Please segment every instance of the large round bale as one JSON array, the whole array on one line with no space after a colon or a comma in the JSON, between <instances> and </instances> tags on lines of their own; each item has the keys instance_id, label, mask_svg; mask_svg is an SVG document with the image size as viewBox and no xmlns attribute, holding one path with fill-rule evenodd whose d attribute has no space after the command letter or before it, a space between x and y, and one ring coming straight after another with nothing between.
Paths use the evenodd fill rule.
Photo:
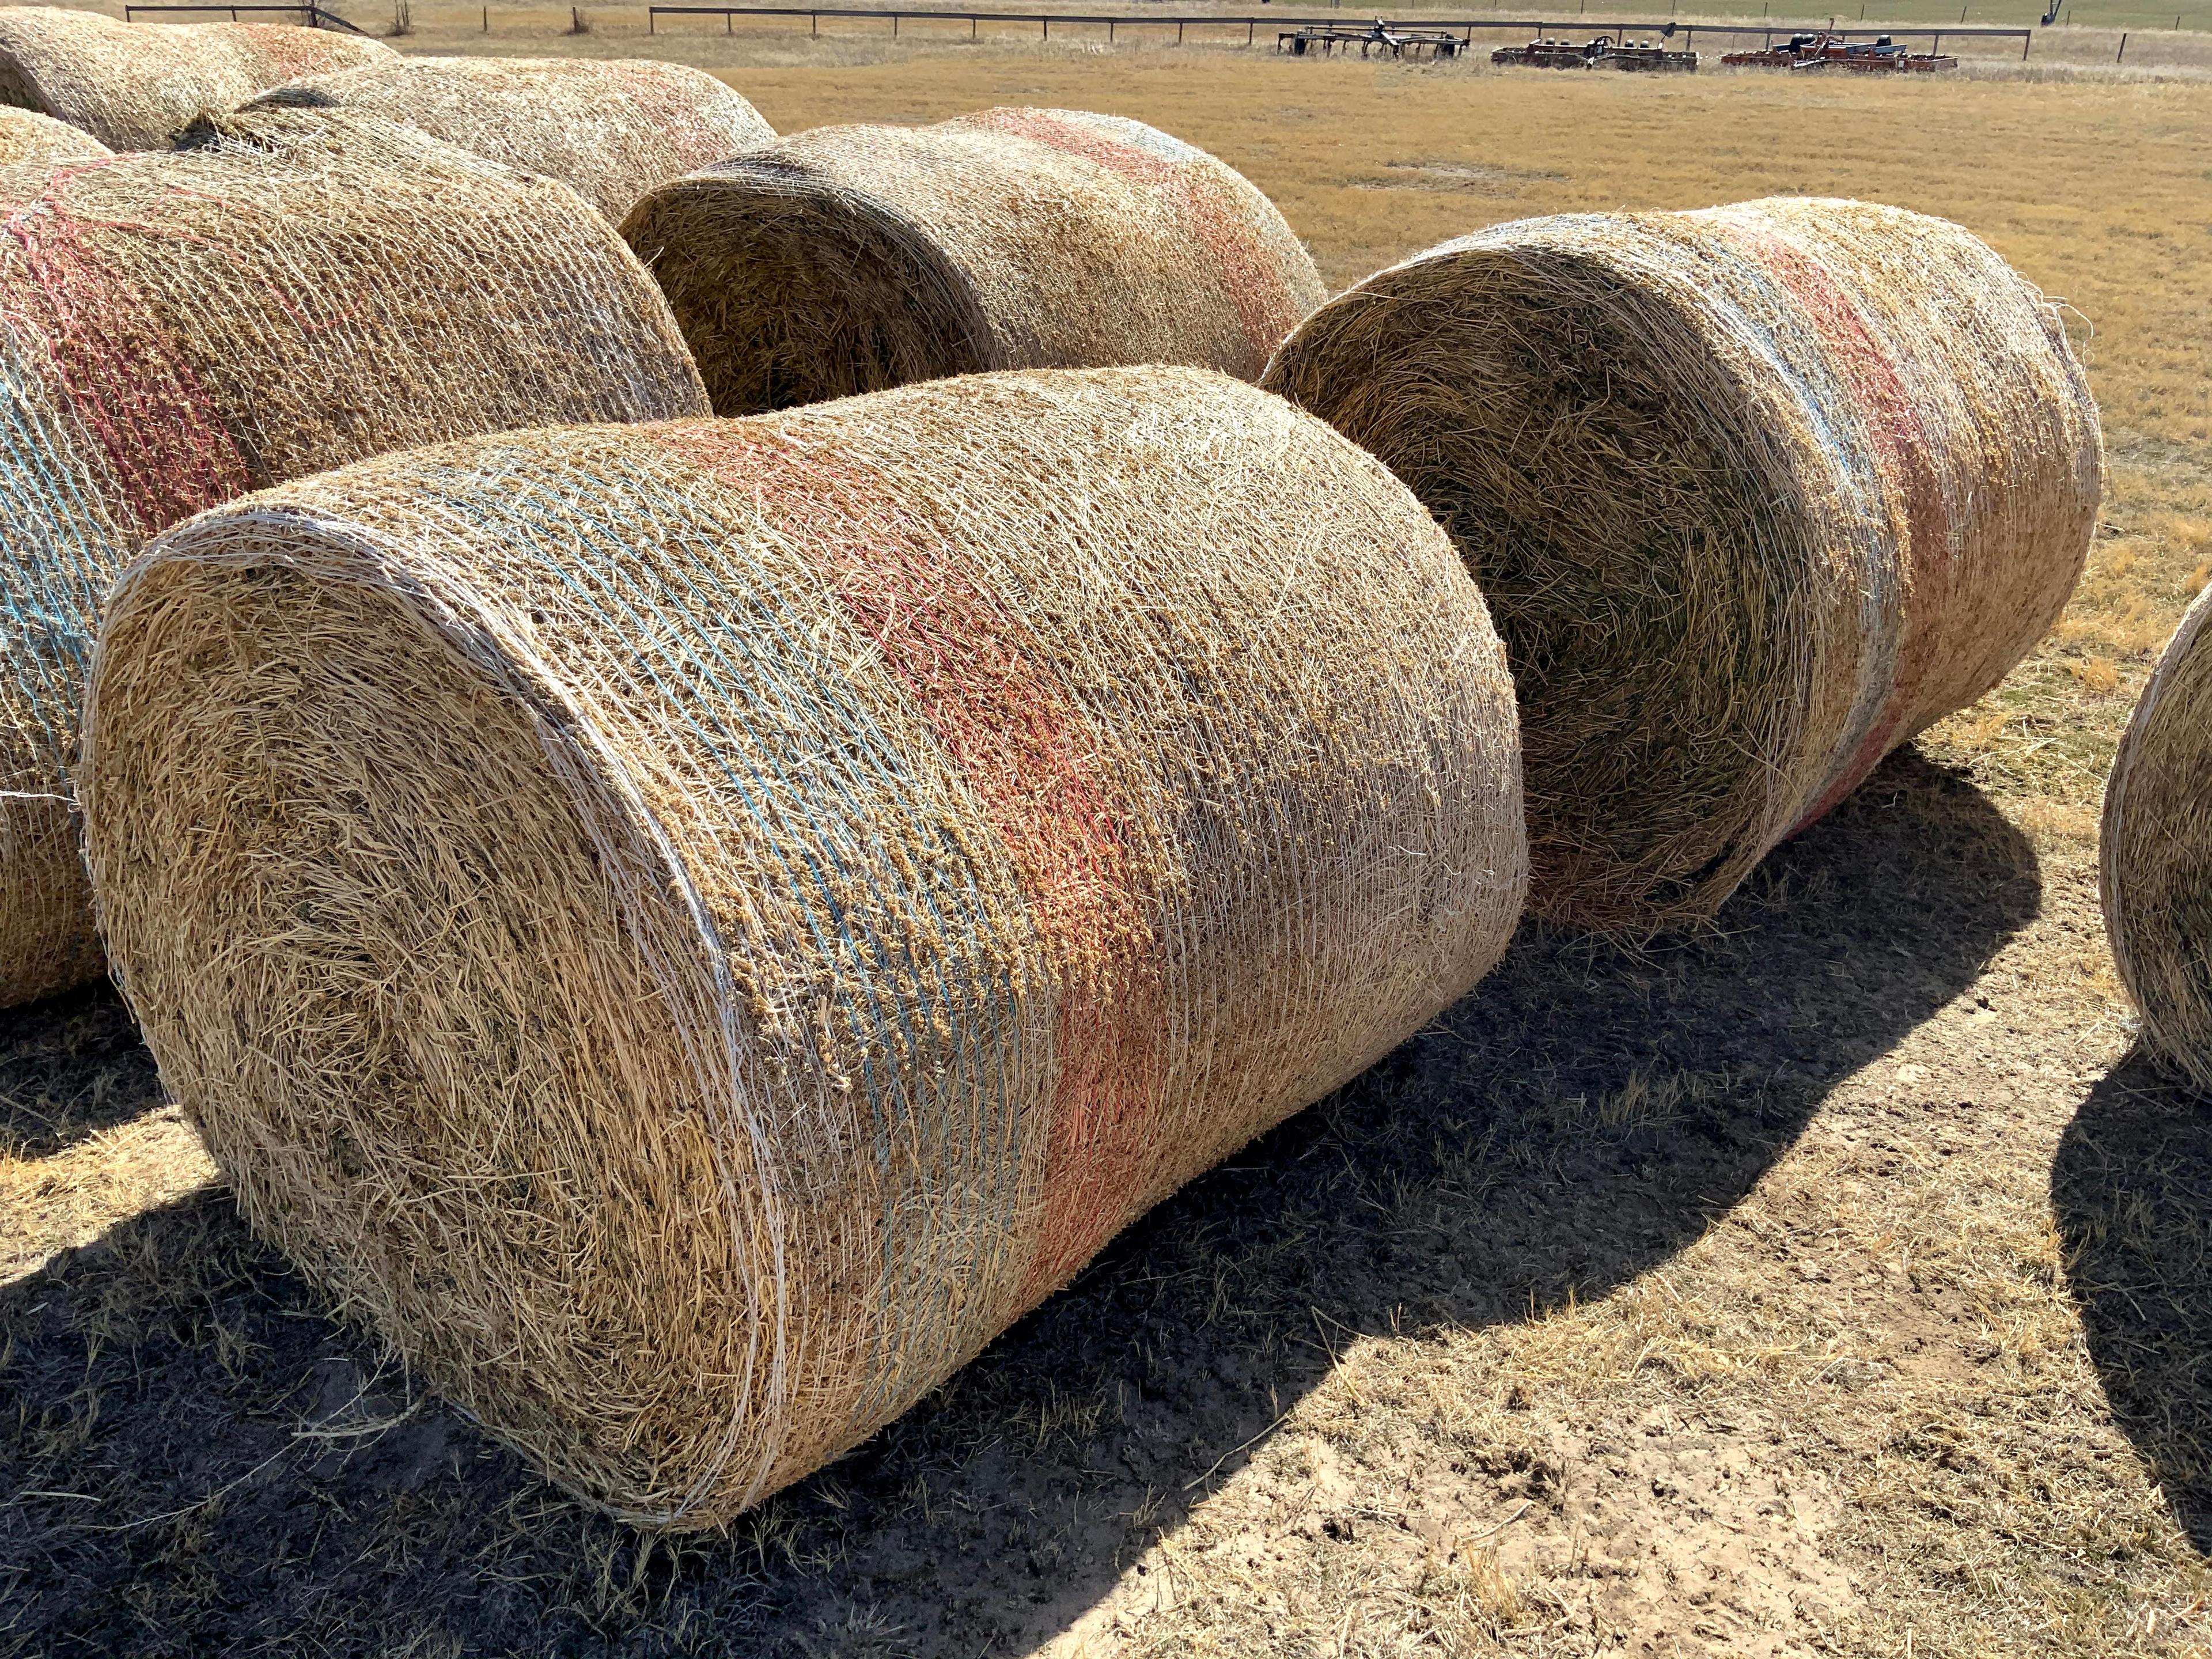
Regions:
<instances>
[{"instance_id":1,"label":"large round bale","mask_svg":"<svg viewBox=\"0 0 2212 1659\"><path fill-rule=\"evenodd\" d=\"M2149 680L2118 746L2106 788L2100 841L2101 896L2107 931L2120 977L2142 1015L2143 1045L2160 1063L2201 1091L2212 1091L2212 649L2206 646L2207 620L2212 617L2212 588L2206 589L2191 606Z\"/></svg>"},{"instance_id":2,"label":"large round bale","mask_svg":"<svg viewBox=\"0 0 2212 1659\"><path fill-rule=\"evenodd\" d=\"M261 486L390 449L517 426L704 413L703 390L652 282L606 223L565 186L520 174L389 123L266 116L229 118L185 151L127 155L57 169L40 163L0 171L0 196L12 234L0 245L0 622L10 666L0 690L0 1006L48 994L97 974L101 961L72 818L70 781L84 669L106 585L146 538L192 513Z\"/></svg>"},{"instance_id":3,"label":"large round bale","mask_svg":"<svg viewBox=\"0 0 2212 1659\"><path fill-rule=\"evenodd\" d=\"M1270 1125L1356 1074L1471 987L1504 948L1526 882L1512 690L1480 595L1430 519L1378 464L1291 407L1218 374L1171 368L968 377L756 420L514 434L366 463L206 514L162 538L117 586L88 706L87 837L117 963L167 1084L199 1125L252 1221L439 1388L580 1493L643 1523L710 1526L850 1447L945 1378L1145 1209Z\"/></svg>"},{"instance_id":4,"label":"large round bale","mask_svg":"<svg viewBox=\"0 0 2212 1659\"><path fill-rule=\"evenodd\" d=\"M107 147L79 128L31 111L17 107L0 106L0 168L27 162L56 163L97 159L112 154Z\"/></svg>"},{"instance_id":5,"label":"large round bale","mask_svg":"<svg viewBox=\"0 0 2212 1659\"><path fill-rule=\"evenodd\" d=\"M114 150L151 150L203 113L228 112L267 88L292 80L398 56L380 42L356 34L290 25L222 22L186 25L125 23L92 11L46 7L0 7L0 102L46 114L90 133Z\"/></svg>"},{"instance_id":6,"label":"large round bale","mask_svg":"<svg viewBox=\"0 0 2212 1659\"><path fill-rule=\"evenodd\" d=\"M1392 466L1449 531L1482 586L1512 660L1522 714L1534 912L1566 922L1636 932L1708 917L1767 851L1826 811L1898 744L1989 690L2046 631L2078 580L2100 498L2102 454L2094 408L2054 307L1975 237L1941 219L1850 201L1776 198L1696 212L1573 216L1510 223L1440 246L1365 281L1317 313L1283 347L1262 382L1325 417Z\"/></svg>"},{"instance_id":7,"label":"large round bale","mask_svg":"<svg viewBox=\"0 0 2212 1659\"><path fill-rule=\"evenodd\" d=\"M1313 262L1273 204L1240 174L1206 153L1134 120L1064 110L1000 108L919 129L853 125L808 131L659 187L634 208L622 228L667 293L720 414L740 415L960 374L1023 368L1178 362L1255 380L1277 343L1324 295Z\"/></svg>"},{"instance_id":8,"label":"large round bale","mask_svg":"<svg viewBox=\"0 0 2212 1659\"><path fill-rule=\"evenodd\" d=\"M538 59L410 57L386 60L301 81L264 93L246 107L334 107L392 118L488 157L559 179L574 188L617 222L647 191L696 168L774 141L775 131L746 100L713 76L686 65L646 60Z\"/></svg>"}]
</instances>

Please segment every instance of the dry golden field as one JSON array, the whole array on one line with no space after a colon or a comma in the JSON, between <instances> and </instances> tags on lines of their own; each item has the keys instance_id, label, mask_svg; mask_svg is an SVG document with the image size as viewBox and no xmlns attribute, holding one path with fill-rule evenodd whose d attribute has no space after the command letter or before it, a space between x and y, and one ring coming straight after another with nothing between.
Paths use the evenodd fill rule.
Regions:
<instances>
[{"instance_id":1,"label":"dry golden field","mask_svg":"<svg viewBox=\"0 0 2212 1659\"><path fill-rule=\"evenodd\" d=\"M1778 191L1856 194L1958 218L2070 307L2107 423L2112 483L2089 576L2056 635L1985 704L1948 721L1760 871L1710 931L1629 947L1526 930L1489 982L1400 1054L1170 1202L907 1419L720 1536L656 1544L580 1510L376 1357L244 1233L105 992L0 1018L0 1653L1024 1655L1819 1654L1884 1656L2212 1653L2212 1116L2134 1060L2096 906L2093 843L2101 775L2136 690L2212 556L2212 86L2197 78L1960 79L1912 87L1722 75L1688 82L1277 61L1218 52L918 51L779 40L649 43L719 66L778 126L928 118L1000 101L1073 105L1145 118L1219 152L1271 191L1338 285L1429 242L1500 219L1568 210L1699 205ZM582 37L495 38L501 51L640 51L611 24ZM422 46L467 46L459 12L420 8Z\"/></svg>"}]
</instances>

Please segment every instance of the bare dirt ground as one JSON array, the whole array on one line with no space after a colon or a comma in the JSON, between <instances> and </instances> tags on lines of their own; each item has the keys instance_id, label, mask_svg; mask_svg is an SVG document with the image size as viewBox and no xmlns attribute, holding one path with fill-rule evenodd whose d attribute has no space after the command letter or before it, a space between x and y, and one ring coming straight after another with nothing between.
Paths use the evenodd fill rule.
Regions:
<instances>
[{"instance_id":1,"label":"bare dirt ground","mask_svg":"<svg viewBox=\"0 0 2212 1659\"><path fill-rule=\"evenodd\" d=\"M574 1505L340 1326L243 1229L106 991L0 1015L0 1654L599 1655L2211 1654L2212 1116L2136 1062L2095 907L2094 814L2112 739L2181 605L2212 573L2212 89L2187 85L1601 83L1364 68L994 53L729 71L778 125L930 116L1013 100L1082 105L1154 119L1223 153L1274 193L1338 283L1449 233L1566 207L1700 204L1779 189L1849 191L1957 216L2076 308L2113 448L2112 489L2088 580L2054 637L1984 705L1943 724L1760 870L1711 930L1631 945L1526 930L1486 985L1388 1061L1160 1207L1054 1299L893 1428L716 1537L649 1541Z\"/></svg>"}]
</instances>

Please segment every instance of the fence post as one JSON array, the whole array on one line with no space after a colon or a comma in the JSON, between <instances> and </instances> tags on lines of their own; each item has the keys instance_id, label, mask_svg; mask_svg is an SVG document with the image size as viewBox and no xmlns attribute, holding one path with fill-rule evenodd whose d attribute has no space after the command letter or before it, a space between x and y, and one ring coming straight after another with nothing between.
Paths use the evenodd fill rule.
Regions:
<instances>
[{"instance_id":1,"label":"fence post","mask_svg":"<svg viewBox=\"0 0 2212 1659\"><path fill-rule=\"evenodd\" d=\"M978 19L972 14L970 17L971 29L971 44L977 39L977 29Z\"/></svg>"},{"instance_id":2,"label":"fence post","mask_svg":"<svg viewBox=\"0 0 2212 1659\"><path fill-rule=\"evenodd\" d=\"M489 35L489 8L486 4L483 9L483 33ZM648 15L649 33L656 32L657 18L649 8Z\"/></svg>"},{"instance_id":3,"label":"fence post","mask_svg":"<svg viewBox=\"0 0 2212 1659\"><path fill-rule=\"evenodd\" d=\"M1115 21L1110 16L1108 20L1109 37L1109 46L1113 44L1115 38Z\"/></svg>"},{"instance_id":4,"label":"fence post","mask_svg":"<svg viewBox=\"0 0 2212 1659\"><path fill-rule=\"evenodd\" d=\"M1253 44L1254 35L1255 20L1248 18L1248 48Z\"/></svg>"},{"instance_id":5,"label":"fence post","mask_svg":"<svg viewBox=\"0 0 2212 1659\"><path fill-rule=\"evenodd\" d=\"M1042 39L1048 41L1049 34L1049 15L1041 18L1042 27Z\"/></svg>"},{"instance_id":6,"label":"fence post","mask_svg":"<svg viewBox=\"0 0 2212 1659\"><path fill-rule=\"evenodd\" d=\"M895 40L899 37L900 23L900 14L895 11L890 15L893 24L893 36Z\"/></svg>"}]
</instances>

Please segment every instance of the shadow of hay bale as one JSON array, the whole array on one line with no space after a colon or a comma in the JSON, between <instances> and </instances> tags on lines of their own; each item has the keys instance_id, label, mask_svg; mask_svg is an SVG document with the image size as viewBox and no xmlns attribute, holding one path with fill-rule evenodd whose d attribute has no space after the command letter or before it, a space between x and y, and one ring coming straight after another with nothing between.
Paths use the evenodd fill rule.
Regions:
<instances>
[{"instance_id":1,"label":"shadow of hay bale","mask_svg":"<svg viewBox=\"0 0 2212 1659\"><path fill-rule=\"evenodd\" d=\"M155 1070L131 1018L112 987L101 981L28 1006L0 1012L0 1158L44 1158L95 1133L118 1126L159 1107L162 1096Z\"/></svg>"},{"instance_id":2,"label":"shadow of hay bale","mask_svg":"<svg viewBox=\"0 0 2212 1659\"><path fill-rule=\"evenodd\" d=\"M2212 1105L2160 1073L2138 1048L2091 1090L2062 1138L2051 1178L2051 1198L2064 1248L2069 1287L2081 1316L2088 1346L2116 1419L2142 1455L2196 1549L2212 1552Z\"/></svg>"},{"instance_id":3,"label":"shadow of hay bale","mask_svg":"<svg viewBox=\"0 0 2212 1659\"><path fill-rule=\"evenodd\" d=\"M714 1536L649 1545L560 1498L434 1401L416 1405L213 1198L143 1216L0 1294L1 1390L25 1405L0 1426L1 1560L15 1564L18 1642L131 1641L150 1626L181 1645L491 1651L923 1654L1011 1651L1066 1629L1197 1496L1261 1451L1276 1416L1327 1376L1348 1332L1406 1334L1521 1320L1575 1293L1586 1301L1669 1259L1747 1192L1817 1113L1827 1092L1956 996L2039 908L2039 875L2027 843L1977 790L1905 750L1827 819L1768 859L1710 929L1646 953L1525 927L1503 965L1448 1016L1370 1072L1164 1205L948 1384L856 1452ZM1602 1103L1678 1079L1664 1120L1606 1114ZM216 1504L125 1533L102 1529L180 1510L216 1492Z\"/></svg>"}]
</instances>

